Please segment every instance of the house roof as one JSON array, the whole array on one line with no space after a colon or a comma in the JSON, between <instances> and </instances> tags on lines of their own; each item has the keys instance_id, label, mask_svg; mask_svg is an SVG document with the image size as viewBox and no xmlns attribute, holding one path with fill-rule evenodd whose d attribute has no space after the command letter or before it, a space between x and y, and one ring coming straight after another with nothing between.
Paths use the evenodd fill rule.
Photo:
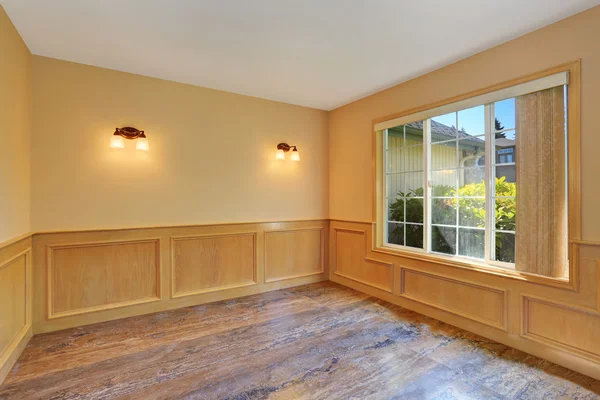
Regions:
<instances>
[{"instance_id":1,"label":"house roof","mask_svg":"<svg viewBox=\"0 0 600 400\"><path fill-rule=\"evenodd\" d=\"M448 138L448 140L456 138L456 128L448 126L444 124L431 120L431 125L432 133L437 135L444 136ZM458 130L458 139L470 139L471 141L475 141L485 143L485 141L478 137L474 137L463 130ZM412 127L416 129L423 130L423 121L417 121L405 125Z\"/></svg>"},{"instance_id":2,"label":"house roof","mask_svg":"<svg viewBox=\"0 0 600 400\"><path fill-rule=\"evenodd\" d=\"M495 141L496 146L503 147L509 147L514 146L516 145L516 141L511 139L505 138L496 138Z\"/></svg>"}]
</instances>

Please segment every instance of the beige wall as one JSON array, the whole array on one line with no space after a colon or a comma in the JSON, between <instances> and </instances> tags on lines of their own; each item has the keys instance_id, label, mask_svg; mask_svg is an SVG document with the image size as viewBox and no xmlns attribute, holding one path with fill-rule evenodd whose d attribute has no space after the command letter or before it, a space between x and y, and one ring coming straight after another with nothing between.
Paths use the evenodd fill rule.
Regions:
<instances>
[{"instance_id":1,"label":"beige wall","mask_svg":"<svg viewBox=\"0 0 600 400\"><path fill-rule=\"evenodd\" d=\"M1 6L0 7L0 243L29 232L31 228L30 223L30 112L31 108L30 83L31 54Z\"/></svg>"},{"instance_id":2,"label":"beige wall","mask_svg":"<svg viewBox=\"0 0 600 400\"><path fill-rule=\"evenodd\" d=\"M449 98L580 58L582 67L581 86L582 194L583 231L582 239L600 241L600 212L597 207L600 194L597 175L600 170L600 159L597 155L600 143L598 111L600 107L600 53L597 40L600 35L600 6L592 9L421 77L415 79L342 107L331 112L329 121L330 181L330 218L358 221L372 221L372 120L381 117Z\"/></svg>"},{"instance_id":3,"label":"beige wall","mask_svg":"<svg viewBox=\"0 0 600 400\"><path fill-rule=\"evenodd\" d=\"M32 217L35 231L160 226L236 222L272 221L328 218L328 116L327 112L73 63L33 56ZM151 149L147 154L136 153L134 143L128 142L124 150L110 150L108 144L116 126L132 126L146 131ZM301 162L277 162L274 158L276 144L283 141L299 146Z\"/></svg>"}]
</instances>

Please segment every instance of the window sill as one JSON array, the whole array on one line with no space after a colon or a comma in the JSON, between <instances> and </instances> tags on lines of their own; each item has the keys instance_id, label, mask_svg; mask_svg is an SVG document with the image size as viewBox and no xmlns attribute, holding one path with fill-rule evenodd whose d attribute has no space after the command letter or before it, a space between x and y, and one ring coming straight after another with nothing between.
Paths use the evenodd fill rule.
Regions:
<instances>
[{"instance_id":1,"label":"window sill","mask_svg":"<svg viewBox=\"0 0 600 400\"><path fill-rule=\"evenodd\" d=\"M384 246L373 248L372 252L433 263L445 266L464 269L477 272L499 276L531 283L555 287L576 292L576 285L572 279L558 278L553 278L514 270L498 266L489 265L482 262L471 261L467 259L427 253L420 251L413 251Z\"/></svg>"}]
</instances>

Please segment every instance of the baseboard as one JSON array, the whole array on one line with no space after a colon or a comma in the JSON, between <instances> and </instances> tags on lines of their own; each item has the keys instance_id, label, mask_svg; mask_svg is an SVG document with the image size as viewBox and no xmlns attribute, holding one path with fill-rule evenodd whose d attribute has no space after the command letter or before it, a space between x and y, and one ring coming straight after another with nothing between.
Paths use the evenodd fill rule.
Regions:
<instances>
[{"instance_id":1,"label":"baseboard","mask_svg":"<svg viewBox=\"0 0 600 400\"><path fill-rule=\"evenodd\" d=\"M0 386L2 384L15 364L29 342L33 335L31 325L24 326L24 327L15 338L11 344L2 355L0 359Z\"/></svg>"}]
</instances>

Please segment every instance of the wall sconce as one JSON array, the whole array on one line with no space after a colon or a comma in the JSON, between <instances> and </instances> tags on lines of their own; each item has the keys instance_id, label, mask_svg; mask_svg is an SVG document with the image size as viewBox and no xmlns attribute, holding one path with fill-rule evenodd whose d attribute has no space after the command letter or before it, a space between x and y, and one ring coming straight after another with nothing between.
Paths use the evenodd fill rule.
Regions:
<instances>
[{"instance_id":1,"label":"wall sconce","mask_svg":"<svg viewBox=\"0 0 600 400\"><path fill-rule=\"evenodd\" d=\"M276 159L279 160L284 160L285 158L285 153L290 151L293 148L291 155L291 160L294 161L299 161L300 159L299 153L296 146L291 146L286 143L281 143L277 145Z\"/></svg>"},{"instance_id":2,"label":"wall sconce","mask_svg":"<svg viewBox=\"0 0 600 400\"><path fill-rule=\"evenodd\" d=\"M110 148L119 149L124 148L124 142L123 138L130 140L136 140L136 150L145 151L149 151L149 144L144 132L132 127L126 127L122 128L116 128L110 142Z\"/></svg>"}]
</instances>

